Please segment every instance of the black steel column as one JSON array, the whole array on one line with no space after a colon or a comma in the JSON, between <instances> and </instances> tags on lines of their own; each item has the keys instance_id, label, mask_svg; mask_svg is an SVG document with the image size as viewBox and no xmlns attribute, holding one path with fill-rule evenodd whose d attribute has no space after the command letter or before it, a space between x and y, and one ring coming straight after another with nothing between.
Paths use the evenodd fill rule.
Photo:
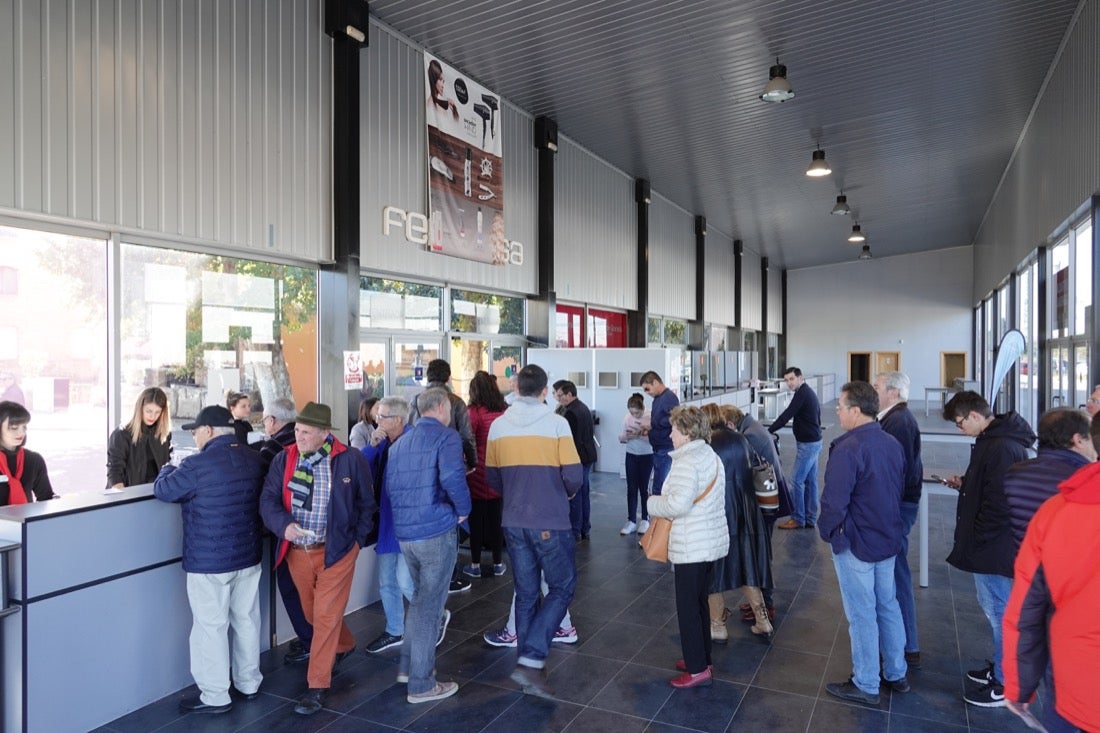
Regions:
<instances>
[{"instance_id":1,"label":"black steel column","mask_svg":"<svg viewBox=\"0 0 1100 733\"><path fill-rule=\"evenodd\" d=\"M787 297L788 293L788 272L785 268L781 274L781 309L782 313L781 317L782 331L778 339L777 362L780 365L785 365L787 361L786 343L788 331Z\"/></svg>"},{"instance_id":2,"label":"black steel column","mask_svg":"<svg viewBox=\"0 0 1100 733\"><path fill-rule=\"evenodd\" d=\"M1100 196L1094 195L1091 199L1091 225L1092 241L1087 245L1092 247L1092 271L1090 280L1092 284L1091 306L1089 310L1091 314L1086 329L1089 347L1089 377L1092 382L1088 385L1091 396L1092 387L1100 383L1100 311L1098 307L1100 303L1100 283L1097 278L1100 273Z\"/></svg>"},{"instance_id":3,"label":"black steel column","mask_svg":"<svg viewBox=\"0 0 1100 733\"><path fill-rule=\"evenodd\" d=\"M1051 361L1047 345L1050 326L1049 321L1047 263L1048 248L1040 245L1037 250L1037 284L1035 293L1037 334L1036 355L1037 364L1029 364L1029 377L1033 374L1036 381L1036 395L1037 413L1040 414L1048 408L1049 396L1049 376L1046 372L1050 369ZM978 325L979 330L984 334L984 319ZM980 353L976 358L982 358Z\"/></svg>"},{"instance_id":4,"label":"black steel column","mask_svg":"<svg viewBox=\"0 0 1100 733\"><path fill-rule=\"evenodd\" d=\"M635 199L637 206L637 309L628 316L628 347L645 347L648 343L648 323L649 309L648 305L649 269L649 206L651 202L650 183L644 179L636 179L635 184Z\"/></svg>"},{"instance_id":5,"label":"black steel column","mask_svg":"<svg viewBox=\"0 0 1100 733\"><path fill-rule=\"evenodd\" d=\"M768 347L768 279L769 261L767 257L761 257L761 337L758 344L758 350L760 362L760 372L767 377L768 371L767 351ZM778 371L782 366L777 362L776 367Z\"/></svg>"},{"instance_id":6,"label":"black steel column","mask_svg":"<svg viewBox=\"0 0 1100 733\"><path fill-rule=\"evenodd\" d=\"M558 148L556 122L549 117L539 116L534 122L534 145L538 152L537 181L537 236L538 258L538 284L539 298L545 305L547 344L553 347L556 331L556 291L554 267L555 259L555 156ZM541 328L534 334L541 335Z\"/></svg>"},{"instance_id":7,"label":"black steel column","mask_svg":"<svg viewBox=\"0 0 1100 733\"><path fill-rule=\"evenodd\" d=\"M734 282L736 290L734 320L739 330L743 335L742 312L743 274L743 261L744 248L742 240L737 239L733 241L734 251ZM743 350L743 336L742 343L738 345L738 351Z\"/></svg>"},{"instance_id":8,"label":"black steel column","mask_svg":"<svg viewBox=\"0 0 1100 733\"><path fill-rule=\"evenodd\" d=\"M706 285L705 276L706 250L706 233L707 226L705 216L695 216L694 222L696 266L695 276L696 284L695 320L702 336L701 343L706 343L708 334L703 333L705 322Z\"/></svg>"}]
</instances>

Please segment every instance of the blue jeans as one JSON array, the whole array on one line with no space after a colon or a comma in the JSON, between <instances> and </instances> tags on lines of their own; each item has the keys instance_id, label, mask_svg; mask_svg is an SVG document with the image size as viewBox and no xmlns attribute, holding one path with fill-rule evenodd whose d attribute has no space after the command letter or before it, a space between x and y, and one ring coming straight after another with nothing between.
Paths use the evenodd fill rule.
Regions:
<instances>
[{"instance_id":1,"label":"blue jeans","mask_svg":"<svg viewBox=\"0 0 1100 733\"><path fill-rule=\"evenodd\" d=\"M910 531L916 520L920 504L904 501L899 504L903 523L902 546L899 554L895 557L894 576L898 600L904 625L906 641L905 652L918 652L919 648L914 595L911 571L907 557Z\"/></svg>"},{"instance_id":2,"label":"blue jeans","mask_svg":"<svg viewBox=\"0 0 1100 733\"><path fill-rule=\"evenodd\" d=\"M815 524L819 513L818 470L818 458L822 448L822 441L805 443L797 442L795 463L790 485L791 489L792 509L791 518L802 525Z\"/></svg>"},{"instance_id":3,"label":"blue jeans","mask_svg":"<svg viewBox=\"0 0 1100 733\"><path fill-rule=\"evenodd\" d=\"M411 602L415 588L402 552L395 553L381 553L377 555L378 561L379 586L381 599L386 619L386 633L397 637L404 636L405 618L404 598Z\"/></svg>"},{"instance_id":4,"label":"blue jeans","mask_svg":"<svg viewBox=\"0 0 1100 733\"><path fill-rule=\"evenodd\" d=\"M992 661L994 665L994 675L997 681L1003 681L1002 660L1002 624L1004 611L1011 591L1013 580L1012 578L994 574L984 574L974 573L978 604L991 624L993 645Z\"/></svg>"},{"instance_id":5,"label":"blue jeans","mask_svg":"<svg viewBox=\"0 0 1100 733\"><path fill-rule=\"evenodd\" d=\"M570 521L574 537L578 539L582 535L587 535L591 532L590 515L590 474L594 464L582 464L583 472L583 482L577 493L570 501Z\"/></svg>"},{"instance_id":6,"label":"blue jeans","mask_svg":"<svg viewBox=\"0 0 1100 733\"><path fill-rule=\"evenodd\" d=\"M905 634L894 585L894 557L872 563L859 560L849 549L833 556L845 614L848 621L853 665L853 682L861 691L877 696L880 687L879 656L881 648L883 677L891 681L900 679L908 673L904 655Z\"/></svg>"},{"instance_id":7,"label":"blue jeans","mask_svg":"<svg viewBox=\"0 0 1100 733\"><path fill-rule=\"evenodd\" d=\"M672 462L668 451L655 450L653 456L653 479L651 493L653 495L661 495L663 484L670 470Z\"/></svg>"},{"instance_id":8,"label":"blue jeans","mask_svg":"<svg viewBox=\"0 0 1100 733\"><path fill-rule=\"evenodd\" d=\"M423 541L399 542L415 589L409 607L405 636L398 669L409 674L408 694L418 694L432 690L436 684L434 674L435 650L440 628L439 623L448 594L451 575L457 559L457 527Z\"/></svg>"},{"instance_id":9,"label":"blue jeans","mask_svg":"<svg viewBox=\"0 0 1100 733\"><path fill-rule=\"evenodd\" d=\"M627 453L625 457L626 480L627 486L628 520L637 523L638 515L639 498L641 502L641 516L642 520L648 520L647 498L648 494L649 478L653 471L653 454L640 455Z\"/></svg>"},{"instance_id":10,"label":"blue jeans","mask_svg":"<svg viewBox=\"0 0 1100 733\"><path fill-rule=\"evenodd\" d=\"M572 600L576 586L575 543L571 530L542 530L514 528L504 527L506 545L512 564L515 593L515 619L519 665L540 669L544 667L552 640ZM540 604L540 578L546 581L548 590Z\"/></svg>"}]
</instances>

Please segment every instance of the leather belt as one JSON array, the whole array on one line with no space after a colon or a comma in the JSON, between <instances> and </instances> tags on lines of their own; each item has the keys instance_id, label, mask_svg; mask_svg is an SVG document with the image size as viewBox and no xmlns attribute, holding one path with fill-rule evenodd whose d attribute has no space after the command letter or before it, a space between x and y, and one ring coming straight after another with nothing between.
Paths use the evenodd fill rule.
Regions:
<instances>
[{"instance_id":1,"label":"leather belt","mask_svg":"<svg viewBox=\"0 0 1100 733\"><path fill-rule=\"evenodd\" d=\"M307 552L325 548L325 542L318 542L320 543L302 544L291 544L292 548L298 550Z\"/></svg>"}]
</instances>

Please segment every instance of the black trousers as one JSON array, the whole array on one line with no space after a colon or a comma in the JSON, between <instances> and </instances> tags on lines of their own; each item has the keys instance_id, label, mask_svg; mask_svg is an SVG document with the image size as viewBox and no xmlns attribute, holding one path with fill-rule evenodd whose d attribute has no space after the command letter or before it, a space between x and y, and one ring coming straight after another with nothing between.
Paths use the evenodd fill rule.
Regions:
<instances>
[{"instance_id":1,"label":"black trousers","mask_svg":"<svg viewBox=\"0 0 1100 733\"><path fill-rule=\"evenodd\" d=\"M472 499L472 507L469 519L471 564L480 565L482 548L491 551L493 564L501 564L503 543L502 518L503 498L496 499Z\"/></svg>"},{"instance_id":2,"label":"black trousers","mask_svg":"<svg viewBox=\"0 0 1100 733\"><path fill-rule=\"evenodd\" d=\"M675 590L677 617L684 660L688 671L694 675L703 671L712 663L708 593L713 572L713 562L675 564Z\"/></svg>"}]
</instances>

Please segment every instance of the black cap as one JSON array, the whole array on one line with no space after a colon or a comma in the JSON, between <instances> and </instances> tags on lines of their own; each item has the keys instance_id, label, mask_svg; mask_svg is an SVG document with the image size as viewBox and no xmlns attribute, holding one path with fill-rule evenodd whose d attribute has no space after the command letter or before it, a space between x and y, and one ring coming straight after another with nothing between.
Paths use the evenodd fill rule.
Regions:
<instances>
[{"instance_id":1,"label":"black cap","mask_svg":"<svg viewBox=\"0 0 1100 733\"><path fill-rule=\"evenodd\" d=\"M221 427L233 427L233 419L228 409L219 405L211 405L203 408L195 419L194 422L182 425L182 429L187 430L192 430L200 426Z\"/></svg>"}]
</instances>

